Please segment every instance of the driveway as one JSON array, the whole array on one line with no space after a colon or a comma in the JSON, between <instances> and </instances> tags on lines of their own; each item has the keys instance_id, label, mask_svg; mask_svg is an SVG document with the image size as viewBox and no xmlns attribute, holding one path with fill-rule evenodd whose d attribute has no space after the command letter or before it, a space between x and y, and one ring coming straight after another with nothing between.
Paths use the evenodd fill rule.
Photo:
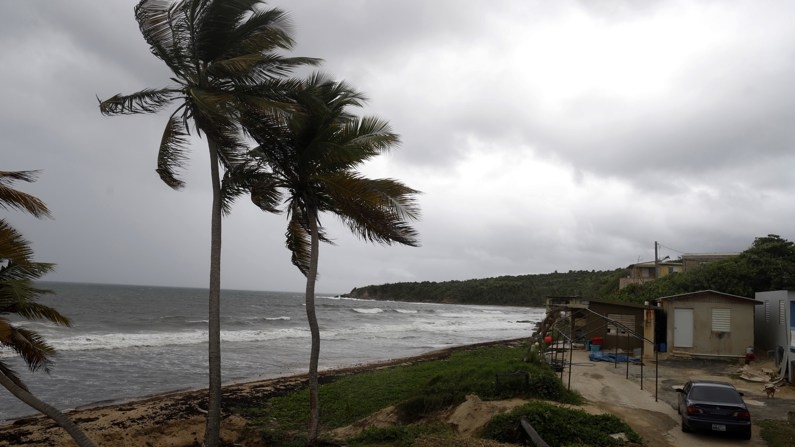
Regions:
<instances>
[{"instance_id":1,"label":"driveway","mask_svg":"<svg viewBox=\"0 0 795 447\"><path fill-rule=\"evenodd\" d=\"M752 420L773 419L787 420L787 411L793 409L795 394L790 386L782 387L773 399L766 398L759 383L748 382L738 378L737 373L740 367L737 363L718 360L677 359L671 358L661 359L657 367L657 388L655 393L655 363L648 360L643 368L643 389L641 389L641 366L623 363L591 362L586 351L574 351L571 372L571 388L578 391L589 401L585 411L611 413L621 418L643 437L648 447L684 446L688 445L719 446L767 446L759 435L759 427L754 424L752 439L748 441L709 434L681 433L679 416L676 411L677 393L673 390L690 378L721 380L733 383L743 393L752 415ZM568 385L569 373L567 368L563 373L563 384Z\"/></svg>"}]
</instances>

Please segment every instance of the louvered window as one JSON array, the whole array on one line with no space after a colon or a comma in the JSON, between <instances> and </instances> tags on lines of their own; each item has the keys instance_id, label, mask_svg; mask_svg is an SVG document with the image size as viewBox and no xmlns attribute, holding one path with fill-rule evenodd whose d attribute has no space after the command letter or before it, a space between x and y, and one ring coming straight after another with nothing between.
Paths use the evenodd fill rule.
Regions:
<instances>
[{"instance_id":1,"label":"louvered window","mask_svg":"<svg viewBox=\"0 0 795 447\"><path fill-rule=\"evenodd\" d=\"M730 332L731 322L731 309L721 308L712 308L712 332Z\"/></svg>"}]
</instances>

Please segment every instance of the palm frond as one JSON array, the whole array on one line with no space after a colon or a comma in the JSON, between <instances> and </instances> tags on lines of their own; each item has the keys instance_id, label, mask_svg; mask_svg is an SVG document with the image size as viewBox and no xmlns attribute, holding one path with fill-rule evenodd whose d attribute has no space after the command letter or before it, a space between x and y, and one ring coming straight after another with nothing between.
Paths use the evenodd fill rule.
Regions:
<instances>
[{"instance_id":1,"label":"palm frond","mask_svg":"<svg viewBox=\"0 0 795 447\"><path fill-rule=\"evenodd\" d=\"M8 260L5 265L0 267L0 280L4 282L23 281L33 281L37 280L54 269L54 264L50 263L32 262L29 258L23 262L19 263Z\"/></svg>"},{"instance_id":2,"label":"palm frond","mask_svg":"<svg viewBox=\"0 0 795 447\"><path fill-rule=\"evenodd\" d=\"M11 208L25 211L38 218L51 216L49 210L44 202L34 196L17 190L11 187L14 181L34 182L38 175L39 171L0 171L0 207L7 209Z\"/></svg>"},{"instance_id":3,"label":"palm frond","mask_svg":"<svg viewBox=\"0 0 795 447\"><path fill-rule=\"evenodd\" d=\"M166 88L162 89L145 89L135 93L127 95L117 94L110 98L100 102L100 110L102 114L107 116L131 114L155 113L161 110L183 94L180 89Z\"/></svg>"},{"instance_id":4,"label":"palm frond","mask_svg":"<svg viewBox=\"0 0 795 447\"><path fill-rule=\"evenodd\" d=\"M71 326L71 320L53 308L36 302L28 302L16 303L9 305L4 305L0 301L0 314L15 314L27 319L34 320L46 320L58 325L67 327Z\"/></svg>"},{"instance_id":5,"label":"palm frond","mask_svg":"<svg viewBox=\"0 0 795 447\"><path fill-rule=\"evenodd\" d=\"M188 133L184 119L172 113L166 125L162 136L158 154L156 171L163 182L173 189L180 189L184 186L184 182L177 177L177 170L184 168L187 158Z\"/></svg>"},{"instance_id":6,"label":"palm frond","mask_svg":"<svg viewBox=\"0 0 795 447\"><path fill-rule=\"evenodd\" d=\"M291 262L298 268L301 273L305 275L309 272L310 264L311 245L310 236L305 227L302 215L299 210L299 214L292 213L289 220L286 235L286 246L291 253Z\"/></svg>"},{"instance_id":7,"label":"palm frond","mask_svg":"<svg viewBox=\"0 0 795 447\"><path fill-rule=\"evenodd\" d=\"M393 179L367 179L348 173L326 177L324 183L333 202L327 211L334 213L346 224L353 233L367 241L389 244L394 242L411 246L418 246L417 233L407 221L419 219L419 209L415 197L419 192Z\"/></svg>"},{"instance_id":8,"label":"palm frond","mask_svg":"<svg viewBox=\"0 0 795 447\"><path fill-rule=\"evenodd\" d=\"M32 262L33 251L28 241L13 227L3 219L0 219L0 260L5 260L17 264L27 264Z\"/></svg>"},{"instance_id":9,"label":"palm frond","mask_svg":"<svg viewBox=\"0 0 795 447\"><path fill-rule=\"evenodd\" d=\"M53 347L46 343L40 335L34 331L23 328L17 328L4 319L0 317L0 346L5 346L10 348L16 352L25 362L29 369L34 372L41 368L48 372L51 361L50 356L56 352Z\"/></svg>"}]
</instances>

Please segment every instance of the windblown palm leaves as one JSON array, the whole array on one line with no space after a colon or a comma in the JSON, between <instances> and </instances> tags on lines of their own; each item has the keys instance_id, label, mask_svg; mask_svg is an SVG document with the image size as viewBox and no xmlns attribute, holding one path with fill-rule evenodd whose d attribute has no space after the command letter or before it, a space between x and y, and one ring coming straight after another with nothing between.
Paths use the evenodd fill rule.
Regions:
<instances>
[{"instance_id":1,"label":"windblown palm leaves","mask_svg":"<svg viewBox=\"0 0 795 447\"><path fill-rule=\"evenodd\" d=\"M33 252L28 241L15 229L3 219L0 219L0 347L13 350L23 359L28 367L33 371L43 368L47 371L54 351L36 332L15 326L6 316L13 315L28 319L42 319L61 325L69 325L69 320L54 309L36 302L36 297L52 292L35 286L34 282L53 269L53 264L33 262ZM20 171L18 172L0 172L0 207L21 209L37 217L49 216L49 211L44 203L32 196L14 189L12 185L14 181L35 181L36 171ZM24 389L25 387L14 372L0 359L0 372L7 376Z\"/></svg>"},{"instance_id":2,"label":"windblown palm leaves","mask_svg":"<svg viewBox=\"0 0 795 447\"><path fill-rule=\"evenodd\" d=\"M390 244L397 243L413 246L418 244L417 233L407 222L418 217L419 210L414 198L418 192L393 179L368 179L354 171L364 162L396 145L399 140L385 121L372 117L358 118L350 114L346 109L362 105L364 97L343 82L335 82L321 74L314 74L294 91L293 96L298 108L289 115L265 116L250 115L244 118L244 125L260 145L248 155L252 159L228 172L224 184L224 194L227 204L240 193L249 192L254 203L266 212L286 211L289 215L285 242L292 255L292 261L306 277L306 310L312 338L309 371L310 411L308 437L309 445L316 445L319 427L318 365L320 345L319 329L314 304L314 287L318 269L318 241L330 242L320 223L321 213L330 213L341 219L354 234L368 241Z\"/></svg>"},{"instance_id":3,"label":"windblown palm leaves","mask_svg":"<svg viewBox=\"0 0 795 447\"><path fill-rule=\"evenodd\" d=\"M290 49L293 43L286 14L278 9L262 9L262 0L184 0L175 2L168 0L143 0L135 7L135 15L141 31L153 54L164 62L174 74L172 86L158 89L145 89L129 95L118 94L100 103L100 111L106 115L156 113L172 105L176 105L164 129L157 161L157 172L165 183L176 189L185 185L176 172L184 166L191 126L199 135L205 134L210 142L217 145L219 161L226 167L239 158L243 144L240 140L239 115L250 108L273 113L284 107L283 99L295 82L281 78L297 66L318 63L317 59L280 56L277 51Z\"/></svg>"},{"instance_id":4,"label":"windblown palm leaves","mask_svg":"<svg viewBox=\"0 0 795 447\"><path fill-rule=\"evenodd\" d=\"M254 113L261 115L278 114L289 108L285 100L296 82L281 78L297 66L318 63L317 59L283 56L278 52L291 49L293 43L285 14L279 9L265 9L262 0L141 0L135 8L135 16L142 34L154 55L165 63L173 73L173 86L156 89L145 89L130 95L118 94L100 103L100 111L106 115L156 113L172 105L176 107L168 119L160 142L156 171L164 182L177 190L185 184L178 173L184 166L191 129L208 140L213 199L212 203L209 296L209 403L205 444L210 447L219 445L221 384L220 347L220 293L221 215L219 164L226 170L241 161L244 151L240 121L245 114Z\"/></svg>"},{"instance_id":5,"label":"windblown palm leaves","mask_svg":"<svg viewBox=\"0 0 795 447\"><path fill-rule=\"evenodd\" d=\"M287 211L289 218L286 243L293 256L293 263L306 275L308 271L311 221L319 219L320 214L328 212L340 218L354 234L367 241L389 244L396 243L413 246L418 244L416 232L407 222L418 217L420 211L414 198L419 192L393 179L367 179L355 170L370 159L385 152L399 143L399 137L392 132L387 122L373 117L357 118L346 109L363 105L364 97L343 82L336 82L321 74L315 74L304 82L293 94L299 108L293 114L277 117L253 117L244 121L249 131L260 145L249 154L253 158L229 172L224 183L226 204L243 192L250 192L252 201L264 211L273 212ZM318 235L321 240L330 242L320 226Z\"/></svg>"}]
</instances>

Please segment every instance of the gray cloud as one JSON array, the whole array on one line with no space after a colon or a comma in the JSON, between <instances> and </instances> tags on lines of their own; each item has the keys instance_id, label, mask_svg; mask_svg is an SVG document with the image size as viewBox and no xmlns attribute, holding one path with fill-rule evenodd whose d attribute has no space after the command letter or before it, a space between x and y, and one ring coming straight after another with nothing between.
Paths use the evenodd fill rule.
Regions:
<instances>
[{"instance_id":1,"label":"gray cloud","mask_svg":"<svg viewBox=\"0 0 795 447\"><path fill-rule=\"evenodd\" d=\"M402 147L363 169L369 176L397 178L422 191L421 248L371 246L353 237L331 215L323 218L336 245L322 247L318 290L334 294L372 283L460 279L582 269L610 269L653 257L653 241L663 242L666 254L745 250L757 236L773 233L792 239L793 147L795 31L789 22L795 6L769 1L635 3L631 2L423 1L383 2L302 0L270 3L290 12L299 55L324 58L323 70L354 85L371 99L363 112L388 119L402 138ZM133 18L133 2L5 2L0 5L0 96L3 170L43 169L39 182L19 187L46 200L56 219L40 221L15 213L4 213L33 243L39 260L59 263L52 280L207 286L209 189L205 141L195 139L184 191L174 193L154 174L156 150L167 115L108 118L99 115L96 98L169 84L169 70L149 52ZM223 280L226 288L303 290L303 278L291 264L283 241L285 217L264 215L242 200L225 223Z\"/></svg>"}]
</instances>

